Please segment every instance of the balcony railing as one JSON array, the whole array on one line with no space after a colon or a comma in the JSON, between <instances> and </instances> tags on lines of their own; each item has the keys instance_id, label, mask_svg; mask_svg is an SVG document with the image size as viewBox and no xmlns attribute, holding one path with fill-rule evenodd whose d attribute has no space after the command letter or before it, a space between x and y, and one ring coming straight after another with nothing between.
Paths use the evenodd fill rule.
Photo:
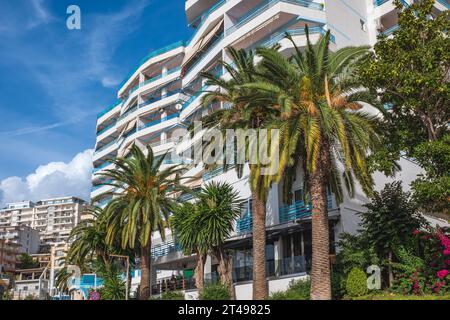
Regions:
<instances>
[{"instance_id":1,"label":"balcony railing","mask_svg":"<svg viewBox=\"0 0 450 320\"><path fill-rule=\"evenodd\" d=\"M279 215L280 223L283 223L307 217L311 216L311 204L306 204L302 201L298 201L291 205L284 206L280 208ZM327 202L328 209L332 208L332 197L328 195Z\"/></svg>"},{"instance_id":2,"label":"balcony railing","mask_svg":"<svg viewBox=\"0 0 450 320\"><path fill-rule=\"evenodd\" d=\"M238 19L235 25L232 26L225 31L225 35L228 36L247 23L257 16L271 8L275 5L281 2L290 3L299 5L313 9L323 11L324 7L322 4L309 1L301 0L266 0L261 4L257 6Z\"/></svg>"},{"instance_id":3,"label":"balcony railing","mask_svg":"<svg viewBox=\"0 0 450 320\"><path fill-rule=\"evenodd\" d=\"M130 78L136 71L142 65L150 59L162 54L166 53L179 47L181 47L185 46L185 42L183 41L179 41L177 42L169 45L157 50L151 52L139 62L139 65L130 72L127 76L122 82L119 86L119 88L123 87L123 86Z\"/></svg>"},{"instance_id":4,"label":"balcony railing","mask_svg":"<svg viewBox=\"0 0 450 320\"><path fill-rule=\"evenodd\" d=\"M97 115L97 119L101 117L117 106L123 102L122 100L119 100L117 101L113 104L109 106L102 111Z\"/></svg>"},{"instance_id":5,"label":"balcony railing","mask_svg":"<svg viewBox=\"0 0 450 320\"><path fill-rule=\"evenodd\" d=\"M388 36L394 33L394 30L395 32L398 28L399 30L399 25L395 25L387 29L382 32L385 36Z\"/></svg>"},{"instance_id":6,"label":"balcony railing","mask_svg":"<svg viewBox=\"0 0 450 320\"><path fill-rule=\"evenodd\" d=\"M374 0L374 6L377 7L382 5L388 2L393 3L393 0ZM402 0L401 1L401 2L405 7L409 7L409 5L406 1ZM444 1L442 0L437 0L440 1Z\"/></svg>"},{"instance_id":7,"label":"balcony railing","mask_svg":"<svg viewBox=\"0 0 450 320\"><path fill-rule=\"evenodd\" d=\"M236 225L236 232L239 234L243 234L252 232L253 226L253 220L252 211L250 210L248 210L244 216L237 220Z\"/></svg>"},{"instance_id":8,"label":"balcony railing","mask_svg":"<svg viewBox=\"0 0 450 320\"><path fill-rule=\"evenodd\" d=\"M270 47L276 44L280 41L284 39L285 37L286 32L293 36L300 35L305 35L305 28L297 28L295 29L287 29L283 31L278 32L272 35L268 40L264 41L261 45L263 46ZM323 26L315 26L309 28L309 32L310 34L314 34L318 33L322 35L323 35L328 31L326 30L325 30ZM335 43L335 39L334 35L330 35L330 41L334 43Z\"/></svg>"},{"instance_id":9,"label":"balcony railing","mask_svg":"<svg viewBox=\"0 0 450 320\"><path fill-rule=\"evenodd\" d=\"M151 252L152 256L152 258L156 258L168 255L168 254L181 251L181 246L173 240L171 240L164 243L152 246Z\"/></svg>"},{"instance_id":10,"label":"balcony railing","mask_svg":"<svg viewBox=\"0 0 450 320\"><path fill-rule=\"evenodd\" d=\"M112 128L116 125L116 122L114 122L112 123L101 130L97 132L97 136L101 135L102 134Z\"/></svg>"},{"instance_id":11,"label":"balcony railing","mask_svg":"<svg viewBox=\"0 0 450 320\"><path fill-rule=\"evenodd\" d=\"M152 295L159 295L165 292L172 291L176 291L196 289L194 276L187 278L179 276L170 277L158 280L156 284L152 286Z\"/></svg>"},{"instance_id":12,"label":"balcony railing","mask_svg":"<svg viewBox=\"0 0 450 320\"><path fill-rule=\"evenodd\" d=\"M96 150L95 153L96 154L101 153L99 152L103 151L109 147L115 144L117 142L114 140L101 147Z\"/></svg>"},{"instance_id":13,"label":"balcony railing","mask_svg":"<svg viewBox=\"0 0 450 320\"><path fill-rule=\"evenodd\" d=\"M138 127L138 131L142 130L149 127L156 125L161 123L178 117L179 116L178 113L176 113L165 117L161 118L142 125Z\"/></svg>"},{"instance_id":14,"label":"balcony railing","mask_svg":"<svg viewBox=\"0 0 450 320\"><path fill-rule=\"evenodd\" d=\"M199 29L210 15L224 4L226 3L226 0L219 0L217 3L212 6L189 24L189 26L192 26L197 23L199 24L196 26L197 30ZM190 42L191 42L195 35L195 33L189 41Z\"/></svg>"}]
</instances>

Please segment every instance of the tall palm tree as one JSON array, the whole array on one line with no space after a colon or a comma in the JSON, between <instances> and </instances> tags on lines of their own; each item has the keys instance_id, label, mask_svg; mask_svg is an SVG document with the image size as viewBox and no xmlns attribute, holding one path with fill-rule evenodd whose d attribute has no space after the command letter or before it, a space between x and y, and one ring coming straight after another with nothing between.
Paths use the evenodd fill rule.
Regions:
<instances>
[{"instance_id":1,"label":"tall palm tree","mask_svg":"<svg viewBox=\"0 0 450 320\"><path fill-rule=\"evenodd\" d=\"M297 46L289 35L287 35L295 47L295 54L290 58L286 58L274 48L259 48L256 53L262 57L261 66L264 81L247 85L247 89L252 89L267 98L271 98L273 107L280 112L278 118L272 123L281 130L281 151L279 177L283 177L286 190L290 191L296 166L302 166L305 174L305 188L308 192L312 207L312 252L311 299L331 299L330 263L329 254L329 226L327 204L327 187L331 189L339 204L343 199L343 183L353 197L355 177L366 194L372 194L373 181L366 160L367 154L376 148L379 141L376 118L360 110L363 101L378 106L377 102L362 86L356 75L357 62L368 53L367 47L347 47L333 53L329 51L330 35L329 31L314 45L310 42L308 28L306 27L307 46L303 53Z\"/></svg>"},{"instance_id":2,"label":"tall palm tree","mask_svg":"<svg viewBox=\"0 0 450 320\"><path fill-rule=\"evenodd\" d=\"M246 89L243 85L257 80L257 68L254 62L254 55L252 51L236 50L230 47L228 51L232 59L232 64L222 61L221 65L232 77L228 80L222 79L216 75L205 73L201 75L207 79L206 85L211 86L217 86L219 90L207 92L202 99L203 106L207 107L211 102L216 101L231 105L231 108L225 108L217 110L202 118L202 125L207 128L214 128L224 131L228 129L257 129L262 128L272 109L266 107L266 104L256 99L261 97L253 95L253 90ZM266 279L265 257L266 235L266 203L271 183L270 176L261 174L261 164L249 164L250 173L249 184L252 193L253 209L252 215L253 223L253 299L260 300L266 298L268 293ZM239 176L242 176L243 164L237 164L236 168ZM248 153L244 151L248 158Z\"/></svg>"},{"instance_id":3,"label":"tall palm tree","mask_svg":"<svg viewBox=\"0 0 450 320\"><path fill-rule=\"evenodd\" d=\"M174 210L171 220L171 225L173 229L176 240L183 250L184 254L189 255L195 252L197 261L195 271L195 284L198 289L202 291L204 284L204 272L207 255L209 249L207 244L202 241L203 240L200 236L201 225L199 223L199 214L198 207L194 204L187 202L185 202Z\"/></svg>"},{"instance_id":4,"label":"tall palm tree","mask_svg":"<svg viewBox=\"0 0 450 320\"><path fill-rule=\"evenodd\" d=\"M151 148L147 146L147 155L138 147L134 145L131 150L131 158L118 158L112 161L116 168L107 170L100 174L112 182L104 183L124 191L119 193L112 191L114 197L105 208L104 218L107 226L106 242L111 245L116 238L120 239L121 248L140 248L141 277L140 288L140 299L146 300L150 297L151 291L151 236L154 231L158 231L163 241L165 240L165 228L169 226L169 216L177 203L172 194L184 189L180 184L180 178L183 168L178 166L172 166L165 169L161 168L164 158L156 159Z\"/></svg>"}]
</instances>

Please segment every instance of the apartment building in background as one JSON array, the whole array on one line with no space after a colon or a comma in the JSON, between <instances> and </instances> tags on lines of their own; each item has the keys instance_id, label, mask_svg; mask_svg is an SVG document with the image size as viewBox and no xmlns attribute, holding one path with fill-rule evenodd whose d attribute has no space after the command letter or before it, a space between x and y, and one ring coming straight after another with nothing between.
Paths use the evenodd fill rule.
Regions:
<instances>
[{"instance_id":1,"label":"apartment building in background","mask_svg":"<svg viewBox=\"0 0 450 320\"><path fill-rule=\"evenodd\" d=\"M15 245L19 254L23 253L32 254L37 253L39 249L40 241L40 237L38 231L26 225L17 225L15 226L0 226L0 240L4 240L8 244Z\"/></svg>"},{"instance_id":2,"label":"apartment building in background","mask_svg":"<svg viewBox=\"0 0 450 320\"><path fill-rule=\"evenodd\" d=\"M228 107L218 101L201 107L201 99L205 92L219 89L207 85L200 74L206 71L226 79L230 77L218 62L231 60L226 48L231 46L238 49L252 49L258 46L280 45L280 50L286 57L293 53L294 48L284 35L289 32L300 49L306 45L305 26L309 27L311 41L315 41L329 29L331 33L331 51L347 46L376 44L377 34L384 33L390 37L397 26L397 13L392 1L369 0L186 0L185 7L188 26L193 29L192 37L152 52L142 59L118 88L117 101L102 111L97 118L97 136L93 161L94 167L91 196L100 207L106 205L112 198L105 193L113 189L101 175L102 171L113 167L109 160L128 155L133 144L143 148L150 144L156 156L162 157L166 152L175 150L179 153L192 148L192 143L181 142L176 130L185 128L210 111ZM311 262L311 207L303 201L303 171L298 167L292 192L292 202L284 203L282 199L282 185L276 184L271 188L267 205L267 245L266 250L269 292L285 289L290 280L305 277ZM226 247L233 252L233 279L238 300L251 298L252 286L252 202L247 181L249 170L245 167L243 176L239 179L233 168L225 172L220 168L205 171L203 164L195 165L190 157L172 158L170 152L163 161L163 167L181 163L187 166L186 176L196 176L199 180L189 185L194 190L211 181L225 181L232 184L242 198L247 199L243 204L241 217L236 221L235 230ZM195 257L183 255L168 229L169 236L163 243L158 234L154 235L152 253L154 260L152 282L152 294L159 294L166 290L185 290L186 298L195 299L197 293L192 282L192 271L195 266ZM328 202L330 221L331 256L336 250L334 243L342 232L357 232L359 221L358 213L364 210L363 204L369 201L359 187L354 198L345 198L343 203L337 204L333 194L329 194ZM400 164L403 170L396 176L407 186L421 170L415 163L402 158ZM217 261L208 256L205 273L206 279L214 280L217 275ZM390 179L377 172L374 177L377 189L381 189ZM440 0L435 2L435 12L449 9L449 2ZM164 277L174 275L177 283L165 281ZM183 195L183 201L192 201L190 195ZM403 4L408 7L413 0L404 0ZM201 133L192 140L201 139Z\"/></svg>"},{"instance_id":3,"label":"apartment building in background","mask_svg":"<svg viewBox=\"0 0 450 320\"><path fill-rule=\"evenodd\" d=\"M59 197L61 198L46 199L35 202L27 201L7 204L5 209L0 209L0 231L2 227L22 227L26 226L36 230L39 234L40 245L50 245L63 246L67 243L68 237L73 227L79 223L88 204L82 199L75 197Z\"/></svg>"}]
</instances>

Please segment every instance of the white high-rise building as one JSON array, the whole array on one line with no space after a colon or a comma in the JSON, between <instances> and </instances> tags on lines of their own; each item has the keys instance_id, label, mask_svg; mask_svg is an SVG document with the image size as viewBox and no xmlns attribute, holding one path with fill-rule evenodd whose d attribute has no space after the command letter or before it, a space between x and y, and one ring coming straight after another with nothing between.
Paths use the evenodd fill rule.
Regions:
<instances>
[{"instance_id":1,"label":"white high-rise building","mask_svg":"<svg viewBox=\"0 0 450 320\"><path fill-rule=\"evenodd\" d=\"M35 229L39 233L38 246L40 241L40 245L47 245L64 246L67 242L68 237L73 227L79 223L80 219L88 204L84 200L74 197L61 197L50 199L42 200L35 202L27 201L7 204L5 209L0 209L0 227L7 227L26 226Z\"/></svg>"},{"instance_id":2,"label":"white high-rise building","mask_svg":"<svg viewBox=\"0 0 450 320\"><path fill-rule=\"evenodd\" d=\"M133 142L141 148L151 145L156 155L160 156L176 147L178 151L192 146L180 145L174 137L175 129L186 127L209 111L201 107L201 98L206 90L210 91L218 88L207 87L199 73L207 71L228 77L220 65L219 60L230 61L226 47L250 49L260 46L271 46L279 42L281 51L286 55L293 53L293 45L283 37L287 30L300 48L306 45L305 26L309 26L312 42L330 29L332 42L330 49L334 50L351 45L374 45L380 32L390 35L397 26L397 13L392 1L383 0L187 0L185 4L187 20L190 27L195 29L193 36L186 42L182 41L153 52L146 56L118 88L118 101L98 114L96 150L93 159L94 167L92 197L98 197L97 205L105 205L111 198L104 193L113 189L103 184L101 172L112 167L108 160L127 155ZM311 261L311 235L310 210L302 201L302 173L299 168L293 190L293 204L283 204L280 185L274 185L270 192L267 207L267 246L266 251L270 292L285 288L290 280L305 276ZM248 168L240 180L233 169L225 172L219 169L206 173L202 165L189 165L188 176L196 176L200 178L191 188L197 188L209 181L227 181L237 189L241 197L247 200L234 232L227 245L233 252L234 267L233 272L237 298L251 298L252 254L251 228L252 224L250 191L247 182ZM165 276L175 274L183 279L177 283L177 289L190 289L193 283L189 278L195 265L195 258L183 256L173 238L163 243L155 234L153 253L154 260L153 293L159 293L167 283L160 280ZM359 219L356 213L364 210L363 205L368 200L360 189L355 197L337 205L332 194L329 195L330 231L331 241L336 241L342 232L357 232ZM398 177L408 184L421 169L405 158L400 163L404 169ZM217 262L209 257L206 267L207 278L216 275ZM449 1L438 0L435 4L435 12L449 9ZM379 190L389 179L376 173L375 180ZM225 106L219 103L209 105L211 111ZM172 165L175 161L167 156L163 165ZM413 0L403 0L404 5L410 5Z\"/></svg>"}]
</instances>

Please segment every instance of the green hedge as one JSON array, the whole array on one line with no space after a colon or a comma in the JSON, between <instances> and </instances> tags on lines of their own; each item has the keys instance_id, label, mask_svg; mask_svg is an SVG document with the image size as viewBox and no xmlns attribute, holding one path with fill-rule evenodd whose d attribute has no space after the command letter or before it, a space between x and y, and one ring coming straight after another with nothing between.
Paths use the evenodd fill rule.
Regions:
<instances>
[{"instance_id":1,"label":"green hedge","mask_svg":"<svg viewBox=\"0 0 450 320\"><path fill-rule=\"evenodd\" d=\"M283 292L282 291L273 293L269 298L271 300L310 300L310 280L299 280L295 281L291 281L287 290Z\"/></svg>"}]
</instances>

